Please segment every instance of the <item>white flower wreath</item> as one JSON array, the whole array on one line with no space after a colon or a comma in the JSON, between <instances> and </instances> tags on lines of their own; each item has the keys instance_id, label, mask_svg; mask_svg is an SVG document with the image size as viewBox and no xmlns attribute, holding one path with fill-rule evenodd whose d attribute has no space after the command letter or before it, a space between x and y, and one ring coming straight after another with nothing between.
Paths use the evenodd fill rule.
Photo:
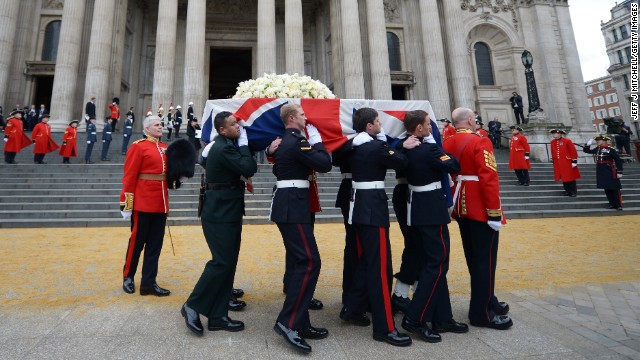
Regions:
<instances>
[{"instance_id":1,"label":"white flower wreath","mask_svg":"<svg viewBox=\"0 0 640 360\"><path fill-rule=\"evenodd\" d=\"M335 99L336 97L327 86L317 80L312 79L311 77L296 73L292 75L286 74L265 74L260 78L248 80L240 83L233 98L303 98L326 99Z\"/></svg>"}]
</instances>

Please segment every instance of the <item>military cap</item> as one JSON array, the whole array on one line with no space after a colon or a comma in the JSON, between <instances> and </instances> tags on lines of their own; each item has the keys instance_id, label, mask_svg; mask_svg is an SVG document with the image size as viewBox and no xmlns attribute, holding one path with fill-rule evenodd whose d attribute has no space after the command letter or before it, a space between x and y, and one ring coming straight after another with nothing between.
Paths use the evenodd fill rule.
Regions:
<instances>
[{"instance_id":1,"label":"military cap","mask_svg":"<svg viewBox=\"0 0 640 360\"><path fill-rule=\"evenodd\" d=\"M551 134L558 133L564 135L566 135L566 131L562 129L552 129L548 132Z\"/></svg>"},{"instance_id":2,"label":"military cap","mask_svg":"<svg viewBox=\"0 0 640 360\"><path fill-rule=\"evenodd\" d=\"M444 118L439 120L441 122L442 122L446 123L451 124L451 121L448 119Z\"/></svg>"},{"instance_id":3,"label":"military cap","mask_svg":"<svg viewBox=\"0 0 640 360\"><path fill-rule=\"evenodd\" d=\"M515 129L521 132L524 130L522 128L518 126L513 125L509 127L511 130Z\"/></svg>"},{"instance_id":4,"label":"military cap","mask_svg":"<svg viewBox=\"0 0 640 360\"><path fill-rule=\"evenodd\" d=\"M77 120L72 120L67 124L70 126L74 123L78 124L80 122Z\"/></svg>"},{"instance_id":5,"label":"military cap","mask_svg":"<svg viewBox=\"0 0 640 360\"><path fill-rule=\"evenodd\" d=\"M597 141L600 140L609 141L612 139L608 136L604 135L598 135L592 138Z\"/></svg>"}]
</instances>

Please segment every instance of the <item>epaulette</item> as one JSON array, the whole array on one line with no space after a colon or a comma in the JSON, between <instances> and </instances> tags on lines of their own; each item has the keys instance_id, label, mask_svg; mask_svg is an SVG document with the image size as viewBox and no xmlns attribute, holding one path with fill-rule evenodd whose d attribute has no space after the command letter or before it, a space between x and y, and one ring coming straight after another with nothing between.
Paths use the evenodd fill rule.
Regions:
<instances>
[{"instance_id":1,"label":"epaulette","mask_svg":"<svg viewBox=\"0 0 640 360\"><path fill-rule=\"evenodd\" d=\"M141 142L147 139L143 138L140 138L142 139L139 139L133 142L132 144L136 144Z\"/></svg>"},{"instance_id":2,"label":"epaulette","mask_svg":"<svg viewBox=\"0 0 640 360\"><path fill-rule=\"evenodd\" d=\"M292 131L291 134L296 137L299 138L307 139L306 138L302 133L297 133Z\"/></svg>"}]
</instances>

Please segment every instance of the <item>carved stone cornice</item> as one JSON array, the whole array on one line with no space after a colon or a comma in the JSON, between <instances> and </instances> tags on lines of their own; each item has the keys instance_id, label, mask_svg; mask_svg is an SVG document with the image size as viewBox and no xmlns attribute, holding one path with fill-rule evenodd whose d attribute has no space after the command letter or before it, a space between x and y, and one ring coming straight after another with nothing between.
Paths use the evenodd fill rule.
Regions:
<instances>
[{"instance_id":1,"label":"carved stone cornice","mask_svg":"<svg viewBox=\"0 0 640 360\"><path fill-rule=\"evenodd\" d=\"M64 4L64 0L43 0L42 5L42 9L63 9Z\"/></svg>"},{"instance_id":2,"label":"carved stone cornice","mask_svg":"<svg viewBox=\"0 0 640 360\"><path fill-rule=\"evenodd\" d=\"M399 22L401 16L399 7L400 7L397 1L398 0L386 0L383 2L384 6L385 20L390 23Z\"/></svg>"},{"instance_id":3,"label":"carved stone cornice","mask_svg":"<svg viewBox=\"0 0 640 360\"><path fill-rule=\"evenodd\" d=\"M474 13L480 11L481 13L480 18L487 22L492 21L492 13L497 14L503 12L510 12L512 16L512 24L517 32L519 27L519 21L515 10L518 4L512 0L508 1L504 0L461 0L461 9ZM523 0L526 1L536 1L534 0Z\"/></svg>"}]
</instances>

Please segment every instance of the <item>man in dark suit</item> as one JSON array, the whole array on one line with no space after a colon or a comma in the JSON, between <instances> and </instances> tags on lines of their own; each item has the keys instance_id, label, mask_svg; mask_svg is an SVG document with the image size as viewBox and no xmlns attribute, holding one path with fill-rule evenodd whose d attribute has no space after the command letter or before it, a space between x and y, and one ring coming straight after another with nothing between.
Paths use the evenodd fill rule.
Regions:
<instances>
[{"instance_id":1,"label":"man in dark suit","mask_svg":"<svg viewBox=\"0 0 640 360\"><path fill-rule=\"evenodd\" d=\"M95 97L92 97L89 102L86 103L85 108L85 119L88 125L91 119L96 119L96 107L95 103L96 99Z\"/></svg>"},{"instance_id":2,"label":"man in dark suit","mask_svg":"<svg viewBox=\"0 0 640 360\"><path fill-rule=\"evenodd\" d=\"M217 114L214 119L214 126L218 133L209 151L206 162L206 190L201 216L203 231L213 259L208 261L200 278L181 310L186 322L187 328L198 335L202 335L203 328L198 315L203 314L209 318L208 327L209 331L224 330L233 332L244 330L244 322L233 320L228 317L228 307L240 248L242 227L242 218L244 214L244 193L245 185L241 177L250 178L257 170L257 165L249 150L246 130L240 126L231 113L225 111Z\"/></svg>"},{"instance_id":3,"label":"man in dark suit","mask_svg":"<svg viewBox=\"0 0 640 360\"><path fill-rule=\"evenodd\" d=\"M87 125L87 145L85 155L85 164L92 164L91 157L92 152L94 144L97 142L97 131L95 123L96 123L96 119L92 117Z\"/></svg>"},{"instance_id":4,"label":"man in dark suit","mask_svg":"<svg viewBox=\"0 0 640 360\"><path fill-rule=\"evenodd\" d=\"M523 103L522 98L518 93L514 91L512 94L512 96L509 100L509 101L514 112L516 118L517 124L525 124L526 122L523 113Z\"/></svg>"},{"instance_id":5,"label":"man in dark suit","mask_svg":"<svg viewBox=\"0 0 640 360\"><path fill-rule=\"evenodd\" d=\"M110 161L110 158L108 158L108 152L110 144L112 140L112 121L111 117L107 117L106 122L103 129L102 138L102 145L101 160L104 161Z\"/></svg>"},{"instance_id":6,"label":"man in dark suit","mask_svg":"<svg viewBox=\"0 0 640 360\"><path fill-rule=\"evenodd\" d=\"M173 126L175 130L175 138L180 138L179 131L183 121L183 116L181 111L182 109L181 105L177 105L174 117Z\"/></svg>"},{"instance_id":7,"label":"man in dark suit","mask_svg":"<svg viewBox=\"0 0 640 360\"><path fill-rule=\"evenodd\" d=\"M311 346L306 343L305 339L322 339L328 336L328 330L311 326L309 315L309 305L313 296L320 271L320 256L313 232L313 226L309 201L309 176L314 171L325 173L331 170L331 157L324 147L318 130L312 125L306 125L309 141L303 134L307 120L303 110L299 105L290 103L283 106L280 111L285 128L281 143L274 155L275 161L273 172L277 179L276 189L273 196L270 219L276 223L282 235L286 251L293 267L286 285L286 298L274 328L288 343L301 352L311 352Z\"/></svg>"},{"instance_id":8,"label":"man in dark suit","mask_svg":"<svg viewBox=\"0 0 640 360\"><path fill-rule=\"evenodd\" d=\"M133 123L132 119L133 113L129 112L125 121L123 128L123 136L122 151L122 155L126 155L128 145L132 135L132 131Z\"/></svg>"}]
</instances>

